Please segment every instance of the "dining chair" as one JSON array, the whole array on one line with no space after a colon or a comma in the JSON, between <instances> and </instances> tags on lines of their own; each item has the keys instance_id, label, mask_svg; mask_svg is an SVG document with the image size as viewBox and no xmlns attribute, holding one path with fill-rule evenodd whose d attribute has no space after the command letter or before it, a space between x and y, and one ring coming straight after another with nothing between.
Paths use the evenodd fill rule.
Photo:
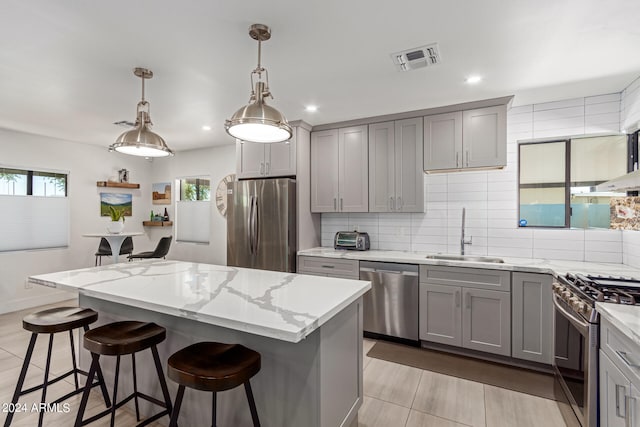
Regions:
<instances>
[{"instance_id":1,"label":"dining chair","mask_svg":"<svg viewBox=\"0 0 640 427\"><path fill-rule=\"evenodd\" d=\"M95 266L101 265L101 260L102 256L111 256L112 254L111 248L108 242L105 238L101 238L97 252L95 254ZM130 256L133 252L133 241L131 236L126 237L122 243L119 254L122 255L129 254Z\"/></svg>"},{"instance_id":2,"label":"dining chair","mask_svg":"<svg viewBox=\"0 0 640 427\"><path fill-rule=\"evenodd\" d=\"M166 237L162 237L153 251L147 251L129 255L128 258L130 261L134 259L141 259L162 258L166 258L166 256L169 251L172 239L172 236L168 236Z\"/></svg>"}]
</instances>

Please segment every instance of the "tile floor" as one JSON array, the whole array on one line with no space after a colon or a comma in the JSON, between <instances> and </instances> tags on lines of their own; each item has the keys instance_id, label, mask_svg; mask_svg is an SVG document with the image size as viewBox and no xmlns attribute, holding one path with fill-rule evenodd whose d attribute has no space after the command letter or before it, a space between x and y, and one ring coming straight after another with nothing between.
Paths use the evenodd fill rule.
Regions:
<instances>
[{"instance_id":1,"label":"tile floor","mask_svg":"<svg viewBox=\"0 0 640 427\"><path fill-rule=\"evenodd\" d=\"M376 342L364 339L364 388L365 398L359 413L358 427L400 427L519 426L566 426L557 405L554 401L483 384L368 357L365 355ZM4 423L6 416L5 404L10 402L26 350L30 334L22 329L21 320L26 314L45 308L41 307L17 312L0 315L0 405L0 422ZM70 367L68 334L57 334L55 338L51 371L53 375L67 371ZM45 365L47 340L39 337L26 381L28 386L37 384L42 378ZM45 414L44 426L51 427L72 425L80 399L79 395L69 399L71 411L67 414L63 411ZM15 414L12 426L37 426L38 413L33 412ZM49 388L48 396L59 396L73 389L73 378L69 377ZM125 409L117 411L116 426L130 426L135 424L135 416ZM105 407L99 394L93 392L88 405L87 416L99 412ZM39 401L39 391L19 399L29 405ZM109 426L109 418L105 417L91 426ZM69 301L50 306L71 305ZM154 422L151 426L161 425Z\"/></svg>"}]
</instances>

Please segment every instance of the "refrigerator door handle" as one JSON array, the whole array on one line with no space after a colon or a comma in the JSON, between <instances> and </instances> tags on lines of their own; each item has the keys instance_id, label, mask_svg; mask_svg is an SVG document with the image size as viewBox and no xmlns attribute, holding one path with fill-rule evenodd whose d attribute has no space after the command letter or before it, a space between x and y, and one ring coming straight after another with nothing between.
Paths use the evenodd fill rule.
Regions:
<instances>
[{"instance_id":1,"label":"refrigerator door handle","mask_svg":"<svg viewBox=\"0 0 640 427\"><path fill-rule=\"evenodd\" d=\"M250 209L248 218L247 229L250 253L252 255L254 255L253 236L253 228L254 206L254 196L250 196Z\"/></svg>"},{"instance_id":2,"label":"refrigerator door handle","mask_svg":"<svg viewBox=\"0 0 640 427\"><path fill-rule=\"evenodd\" d=\"M258 197L254 195L254 202L255 206L253 214L253 240L254 254L257 254L258 248L259 225L258 206Z\"/></svg>"}]
</instances>

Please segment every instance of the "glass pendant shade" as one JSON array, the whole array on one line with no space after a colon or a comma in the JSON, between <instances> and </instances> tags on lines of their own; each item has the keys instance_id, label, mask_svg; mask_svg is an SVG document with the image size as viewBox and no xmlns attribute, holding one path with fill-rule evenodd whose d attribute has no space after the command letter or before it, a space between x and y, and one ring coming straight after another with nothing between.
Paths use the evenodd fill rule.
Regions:
<instances>
[{"instance_id":1,"label":"glass pendant shade","mask_svg":"<svg viewBox=\"0 0 640 427\"><path fill-rule=\"evenodd\" d=\"M251 72L252 91L249 103L235 112L231 118L225 121L225 129L229 135L242 141L262 143L284 142L292 138L292 129L283 114L276 109L266 104L266 98L271 96L268 83L268 72L261 64L261 42L270 39L271 33L268 26L261 24L253 24L249 30L250 37L258 41L258 66ZM253 91L253 76L258 76L258 80L255 84L255 91ZM267 82L261 80L264 73Z\"/></svg>"},{"instance_id":2,"label":"glass pendant shade","mask_svg":"<svg viewBox=\"0 0 640 427\"><path fill-rule=\"evenodd\" d=\"M173 151L169 148L163 138L149 129L152 124L149 114L149 104L144 98L144 80L153 77L153 72L149 70L141 68L134 68L134 74L142 79L142 99L137 106L137 116L134 129L124 132L119 136L114 144L110 145L109 150L119 152L125 154L146 157L164 157L173 155Z\"/></svg>"}]
</instances>

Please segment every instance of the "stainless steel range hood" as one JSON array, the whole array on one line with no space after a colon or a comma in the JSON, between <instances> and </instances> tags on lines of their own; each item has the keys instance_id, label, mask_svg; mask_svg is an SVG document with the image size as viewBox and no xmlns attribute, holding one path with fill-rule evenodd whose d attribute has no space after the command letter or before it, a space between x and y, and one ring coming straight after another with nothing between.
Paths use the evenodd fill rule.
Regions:
<instances>
[{"instance_id":1,"label":"stainless steel range hood","mask_svg":"<svg viewBox=\"0 0 640 427\"><path fill-rule=\"evenodd\" d=\"M596 186L596 191L625 191L640 190L640 170L637 170L610 180Z\"/></svg>"}]
</instances>

